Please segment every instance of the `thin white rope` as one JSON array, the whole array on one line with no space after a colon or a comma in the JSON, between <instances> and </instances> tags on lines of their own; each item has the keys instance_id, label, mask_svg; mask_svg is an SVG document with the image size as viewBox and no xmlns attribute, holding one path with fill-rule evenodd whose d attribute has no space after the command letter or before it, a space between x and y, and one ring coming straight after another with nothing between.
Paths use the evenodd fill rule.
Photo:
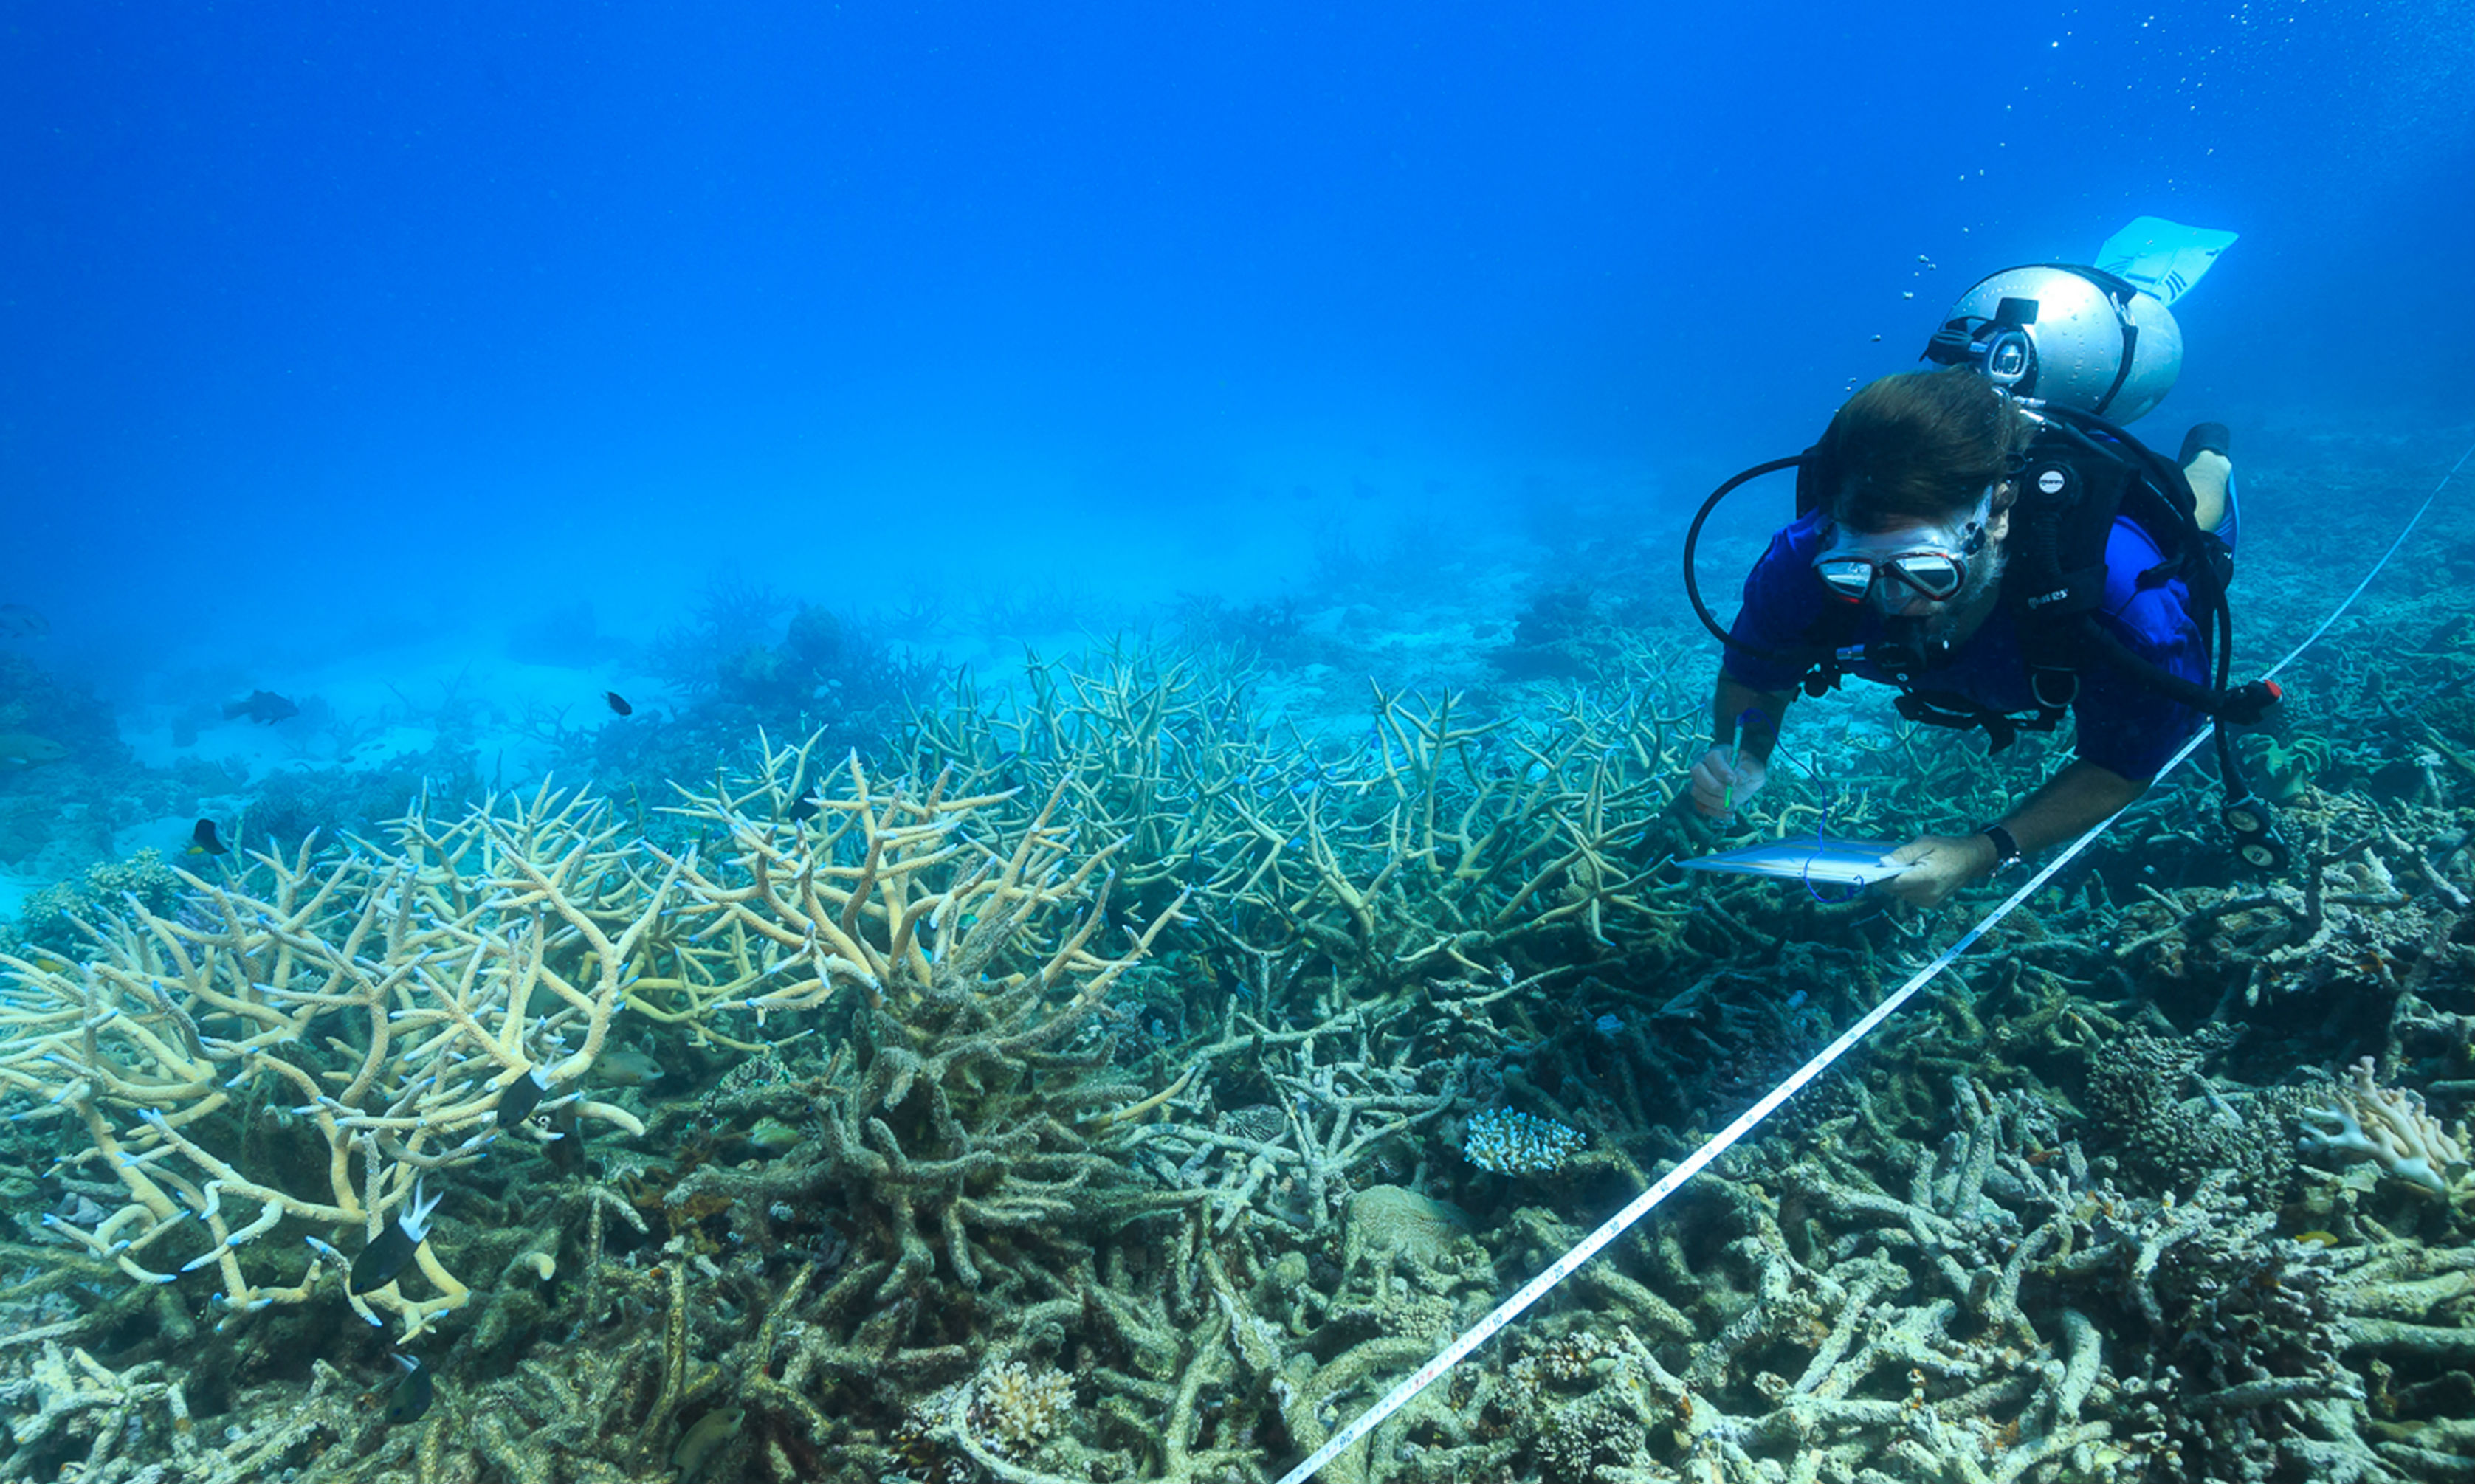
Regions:
<instances>
[{"instance_id":1,"label":"thin white rope","mask_svg":"<svg viewBox=\"0 0 2475 1484\"><path fill-rule=\"evenodd\" d=\"M1723 1154L1870 1034L2120 818L2120 809L2074 839L2030 879L1822 1051L1339 1431L1277 1483L1302 1484L1469 1355ZM2267 674L2274 675L2318 640L2389 563L2441 492L2475 451L2471 444L2355 588L2321 623ZM2185 763L2211 733L2202 727L2158 771L2161 778Z\"/></svg>"},{"instance_id":2,"label":"thin white rope","mask_svg":"<svg viewBox=\"0 0 2475 1484\"><path fill-rule=\"evenodd\" d=\"M2322 637L2335 622L2356 600L2398 550L2451 480L2475 452L2475 446L2470 446L2467 451L2447 471L2388 548L2355 587L2326 618L2290 652L2267 670L2262 678L2272 678Z\"/></svg>"}]
</instances>

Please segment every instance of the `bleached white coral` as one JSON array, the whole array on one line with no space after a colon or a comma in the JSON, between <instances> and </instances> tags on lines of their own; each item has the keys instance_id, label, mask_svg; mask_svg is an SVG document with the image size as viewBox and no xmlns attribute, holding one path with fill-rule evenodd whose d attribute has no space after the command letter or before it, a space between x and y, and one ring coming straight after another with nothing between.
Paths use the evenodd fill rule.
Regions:
<instances>
[{"instance_id":1,"label":"bleached white coral","mask_svg":"<svg viewBox=\"0 0 2475 1484\"><path fill-rule=\"evenodd\" d=\"M2384 1088L2376 1083L2374 1059L2366 1056L2352 1066L2348 1082L2337 1089L2336 1106L2307 1111L2305 1118L2323 1127L2307 1130L2299 1141L2301 1151L2343 1164L2369 1160L2378 1163L2384 1175L2433 1195L2444 1196L2468 1160L2466 1128L2448 1129L2427 1111L2421 1095L2411 1090Z\"/></svg>"}]
</instances>

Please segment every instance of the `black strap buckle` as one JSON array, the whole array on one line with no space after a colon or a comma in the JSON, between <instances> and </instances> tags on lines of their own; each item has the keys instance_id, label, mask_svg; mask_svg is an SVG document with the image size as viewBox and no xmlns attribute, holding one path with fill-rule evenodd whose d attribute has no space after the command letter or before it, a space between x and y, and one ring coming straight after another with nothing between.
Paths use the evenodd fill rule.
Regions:
<instances>
[{"instance_id":1,"label":"black strap buckle","mask_svg":"<svg viewBox=\"0 0 2475 1484\"><path fill-rule=\"evenodd\" d=\"M1957 729L1982 728L1988 735L1989 751L1999 753L2017 742L2019 728L2010 717L2002 713L1983 708L1959 709L1940 704L1928 694L1910 690L1902 692L1893 703L1903 718L1915 723Z\"/></svg>"},{"instance_id":2,"label":"black strap buckle","mask_svg":"<svg viewBox=\"0 0 2475 1484\"><path fill-rule=\"evenodd\" d=\"M1978 833L1988 839L1997 848L1997 860L1993 872L1997 875L2023 863L2024 856L2014 836L2002 825L1996 823L1983 827Z\"/></svg>"}]
</instances>

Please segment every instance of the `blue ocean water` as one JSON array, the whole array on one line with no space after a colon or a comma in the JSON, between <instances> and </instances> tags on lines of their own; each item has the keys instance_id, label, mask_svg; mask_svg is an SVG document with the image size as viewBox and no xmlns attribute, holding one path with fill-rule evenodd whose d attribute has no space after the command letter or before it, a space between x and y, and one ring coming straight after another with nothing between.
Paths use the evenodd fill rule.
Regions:
<instances>
[{"instance_id":1,"label":"blue ocean water","mask_svg":"<svg viewBox=\"0 0 2475 1484\"><path fill-rule=\"evenodd\" d=\"M2344 429L2395 440L2412 484L2475 403L2475 308L2459 289L2475 215L2475 31L2443 0L2363 10L2278 0L2242 5L1907 5L1826 15L1806 6L823 7L14 8L1 52L0 596L50 620L20 651L97 691L132 735L262 687L361 710L459 678L520 697L657 686L624 658L733 582L842 614L934 613L945 659L1019 643L972 618L1035 594L1051 627L1118 628L1184 593L1250 603L1303 594L1360 553L1423 543L1449 587L1533 558L1541 534L1668 532L1716 477L1807 443L1850 387L1910 363L1947 301L1975 276L2016 262L2076 257L2144 212L2243 234L2180 315L2190 354L2168 418L2221 417L2269 436ZM576 673L491 680L511 647Z\"/></svg>"},{"instance_id":2,"label":"blue ocean water","mask_svg":"<svg viewBox=\"0 0 2475 1484\"><path fill-rule=\"evenodd\" d=\"M1914 358L1962 289L2006 265L2077 260L2143 215L2241 234L2176 313L2188 353L2151 442L2225 421L2243 494L2239 679L2307 636L2475 440L2475 31L2465 0L2054 4L717 6L448 0L415 6L30 6L0 10L0 1476L110 1478L227 1466L262 1477L1278 1478L1398 1376L1776 1087L1812 1086L1664 1208L1328 1478L2465 1478L2467 1137L2475 539L2463 483L2239 746L2297 850L2271 871L2238 849L2230 748L2161 786L1898 1023L1826 1074L1811 1061L2020 878L1922 912L1834 889L1806 840L1921 838L1948 864L2061 756L1899 728L1880 687L1798 706L1764 802L1726 792L1759 882L1669 869L1728 833L1679 807L1719 664L1678 578L1684 524L1720 479L1808 446L1848 394ZM1725 508L1697 570L1723 610L1789 504L1782 478Z\"/></svg>"}]
</instances>

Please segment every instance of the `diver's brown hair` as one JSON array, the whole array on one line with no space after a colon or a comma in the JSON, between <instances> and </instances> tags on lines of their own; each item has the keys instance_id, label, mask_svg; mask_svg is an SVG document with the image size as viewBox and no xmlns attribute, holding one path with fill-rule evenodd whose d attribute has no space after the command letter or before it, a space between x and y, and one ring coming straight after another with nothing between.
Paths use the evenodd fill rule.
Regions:
<instances>
[{"instance_id":1,"label":"diver's brown hair","mask_svg":"<svg viewBox=\"0 0 2475 1484\"><path fill-rule=\"evenodd\" d=\"M1886 376L1865 386L1841 407L1814 450L1813 477L1834 519L1861 531L1919 521L1941 523L1973 511L1988 487L2003 480L2034 428L1991 382L1969 367Z\"/></svg>"}]
</instances>

